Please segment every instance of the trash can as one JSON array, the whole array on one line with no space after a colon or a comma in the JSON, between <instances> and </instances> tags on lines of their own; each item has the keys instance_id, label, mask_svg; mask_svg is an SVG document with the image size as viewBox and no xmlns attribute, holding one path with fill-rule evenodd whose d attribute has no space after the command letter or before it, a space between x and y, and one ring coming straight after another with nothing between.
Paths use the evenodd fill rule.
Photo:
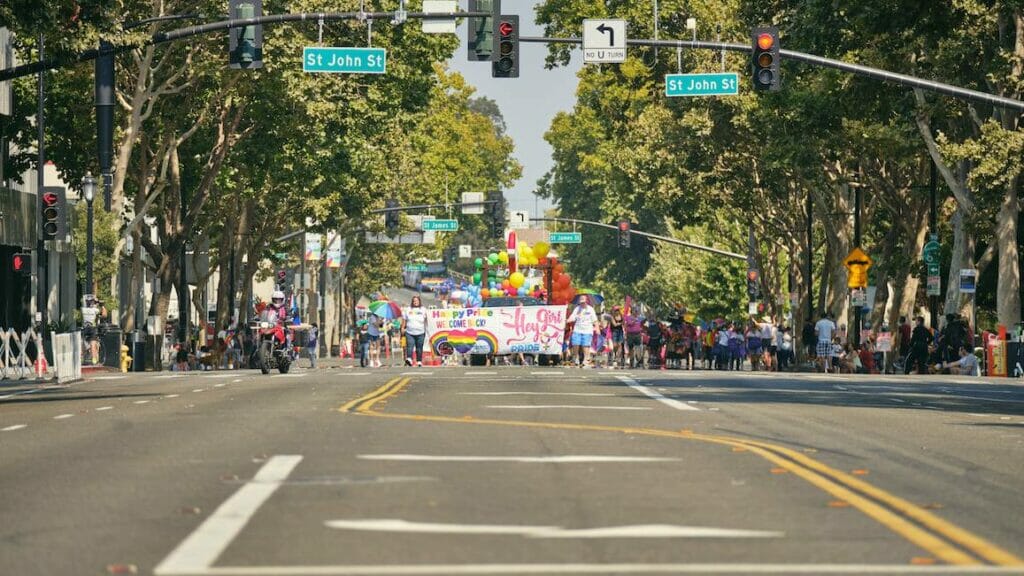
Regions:
<instances>
[{"instance_id":1,"label":"trash can","mask_svg":"<svg viewBox=\"0 0 1024 576\"><path fill-rule=\"evenodd\" d=\"M104 366L114 368L120 369L120 349L122 342L122 332L118 329L109 329L102 335L102 341L103 357L102 362Z\"/></svg>"},{"instance_id":2,"label":"trash can","mask_svg":"<svg viewBox=\"0 0 1024 576\"><path fill-rule=\"evenodd\" d=\"M130 353L133 359L132 362L132 371L137 372L144 372L146 369L146 341L136 341L131 343L130 344Z\"/></svg>"}]
</instances>

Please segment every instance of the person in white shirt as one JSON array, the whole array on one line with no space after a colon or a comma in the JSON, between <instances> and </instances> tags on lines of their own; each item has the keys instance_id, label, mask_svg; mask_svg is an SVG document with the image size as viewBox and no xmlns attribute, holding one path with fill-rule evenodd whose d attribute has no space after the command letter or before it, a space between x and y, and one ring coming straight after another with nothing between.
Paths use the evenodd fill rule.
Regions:
<instances>
[{"instance_id":1,"label":"person in white shirt","mask_svg":"<svg viewBox=\"0 0 1024 576\"><path fill-rule=\"evenodd\" d=\"M570 339L570 344L573 348L573 357L577 363L582 352L583 362L581 366L589 364L590 354L597 317L595 310L590 306L588 296L580 296L579 302L567 320L570 323L575 322Z\"/></svg>"},{"instance_id":2,"label":"person in white shirt","mask_svg":"<svg viewBox=\"0 0 1024 576\"><path fill-rule=\"evenodd\" d=\"M936 365L936 369L940 371L945 368L949 368L953 374L973 376L979 375L979 366L977 357L964 346L960 346L959 351L960 359L952 362L942 363Z\"/></svg>"},{"instance_id":3,"label":"person in white shirt","mask_svg":"<svg viewBox=\"0 0 1024 576\"><path fill-rule=\"evenodd\" d=\"M424 341L426 328L427 310L423 307L419 296L413 296L410 305L403 311L402 325L406 338L406 363L411 366L422 366Z\"/></svg>"},{"instance_id":4,"label":"person in white shirt","mask_svg":"<svg viewBox=\"0 0 1024 576\"><path fill-rule=\"evenodd\" d=\"M826 312L822 318L815 324L815 332L817 339L817 345L816 349L818 360L823 363L825 372L829 372L831 368L832 348L832 343L833 335L836 329L835 323L831 320L831 313Z\"/></svg>"}]
</instances>

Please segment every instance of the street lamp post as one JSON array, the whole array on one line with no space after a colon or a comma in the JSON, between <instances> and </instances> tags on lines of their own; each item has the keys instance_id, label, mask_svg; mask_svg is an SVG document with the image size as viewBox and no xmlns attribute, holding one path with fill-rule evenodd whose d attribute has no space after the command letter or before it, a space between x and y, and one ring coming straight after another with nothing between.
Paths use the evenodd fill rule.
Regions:
<instances>
[{"instance_id":1,"label":"street lamp post","mask_svg":"<svg viewBox=\"0 0 1024 576\"><path fill-rule=\"evenodd\" d=\"M86 266L86 294L94 294L93 275L94 235L93 229L94 222L93 202L95 195L97 181L89 171L83 178L81 184L81 190L87 204Z\"/></svg>"}]
</instances>

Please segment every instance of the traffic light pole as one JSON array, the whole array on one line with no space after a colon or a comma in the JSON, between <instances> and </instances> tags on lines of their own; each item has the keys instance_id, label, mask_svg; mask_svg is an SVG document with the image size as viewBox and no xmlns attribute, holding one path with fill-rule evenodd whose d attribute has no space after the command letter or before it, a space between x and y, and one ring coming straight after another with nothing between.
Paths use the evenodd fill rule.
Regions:
<instances>
[{"instance_id":1,"label":"traffic light pole","mask_svg":"<svg viewBox=\"0 0 1024 576\"><path fill-rule=\"evenodd\" d=\"M686 247L711 253L730 258L746 261L747 257L742 255L726 251L651 233L639 231L635 229L631 229L631 233L667 243ZM618 230L618 226L599 222L578 219L564 218L531 218L530 221L559 222L595 226L614 230Z\"/></svg>"},{"instance_id":2,"label":"traffic light pole","mask_svg":"<svg viewBox=\"0 0 1024 576\"><path fill-rule=\"evenodd\" d=\"M854 243L857 248L861 247L862 235L861 218L863 190L862 186L858 184L855 188L854 234ZM855 350L860 346L860 336L862 321L863 310L864 306L858 302L854 307L854 315L852 341ZM858 290L866 290L866 288L859 288Z\"/></svg>"},{"instance_id":3,"label":"traffic light pole","mask_svg":"<svg viewBox=\"0 0 1024 576\"><path fill-rule=\"evenodd\" d=\"M40 337L44 344L43 349L38 353L45 355L45 344L49 337L48 322L49 285L48 262L43 230L42 205L42 197L45 184L45 148L44 144L45 124L45 71L41 69L38 76L37 141L37 202L39 206L36 211L38 223L37 230L38 236L36 249L38 266L37 289L37 311L40 323ZM44 62L44 36L40 33L39 40L39 61Z\"/></svg>"}]
</instances>

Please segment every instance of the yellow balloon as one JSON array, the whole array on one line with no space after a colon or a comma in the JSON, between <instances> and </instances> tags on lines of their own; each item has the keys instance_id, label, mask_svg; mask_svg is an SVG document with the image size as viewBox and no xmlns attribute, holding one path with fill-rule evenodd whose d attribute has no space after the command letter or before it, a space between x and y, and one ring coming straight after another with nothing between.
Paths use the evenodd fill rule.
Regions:
<instances>
[{"instance_id":1,"label":"yellow balloon","mask_svg":"<svg viewBox=\"0 0 1024 576\"><path fill-rule=\"evenodd\" d=\"M550 247L548 243L542 241L536 243L533 247L532 252L538 259L546 257L550 251Z\"/></svg>"},{"instance_id":2,"label":"yellow balloon","mask_svg":"<svg viewBox=\"0 0 1024 576\"><path fill-rule=\"evenodd\" d=\"M526 258L532 258L534 255L534 251L529 246L525 246L523 250L523 253Z\"/></svg>"},{"instance_id":3,"label":"yellow balloon","mask_svg":"<svg viewBox=\"0 0 1024 576\"><path fill-rule=\"evenodd\" d=\"M498 259L500 263L507 264L508 262L508 253L506 252L502 252L498 253Z\"/></svg>"},{"instance_id":4,"label":"yellow balloon","mask_svg":"<svg viewBox=\"0 0 1024 576\"><path fill-rule=\"evenodd\" d=\"M525 281L525 277L521 272L516 272L511 274L509 278L509 282L511 286L517 289L523 285Z\"/></svg>"}]
</instances>

